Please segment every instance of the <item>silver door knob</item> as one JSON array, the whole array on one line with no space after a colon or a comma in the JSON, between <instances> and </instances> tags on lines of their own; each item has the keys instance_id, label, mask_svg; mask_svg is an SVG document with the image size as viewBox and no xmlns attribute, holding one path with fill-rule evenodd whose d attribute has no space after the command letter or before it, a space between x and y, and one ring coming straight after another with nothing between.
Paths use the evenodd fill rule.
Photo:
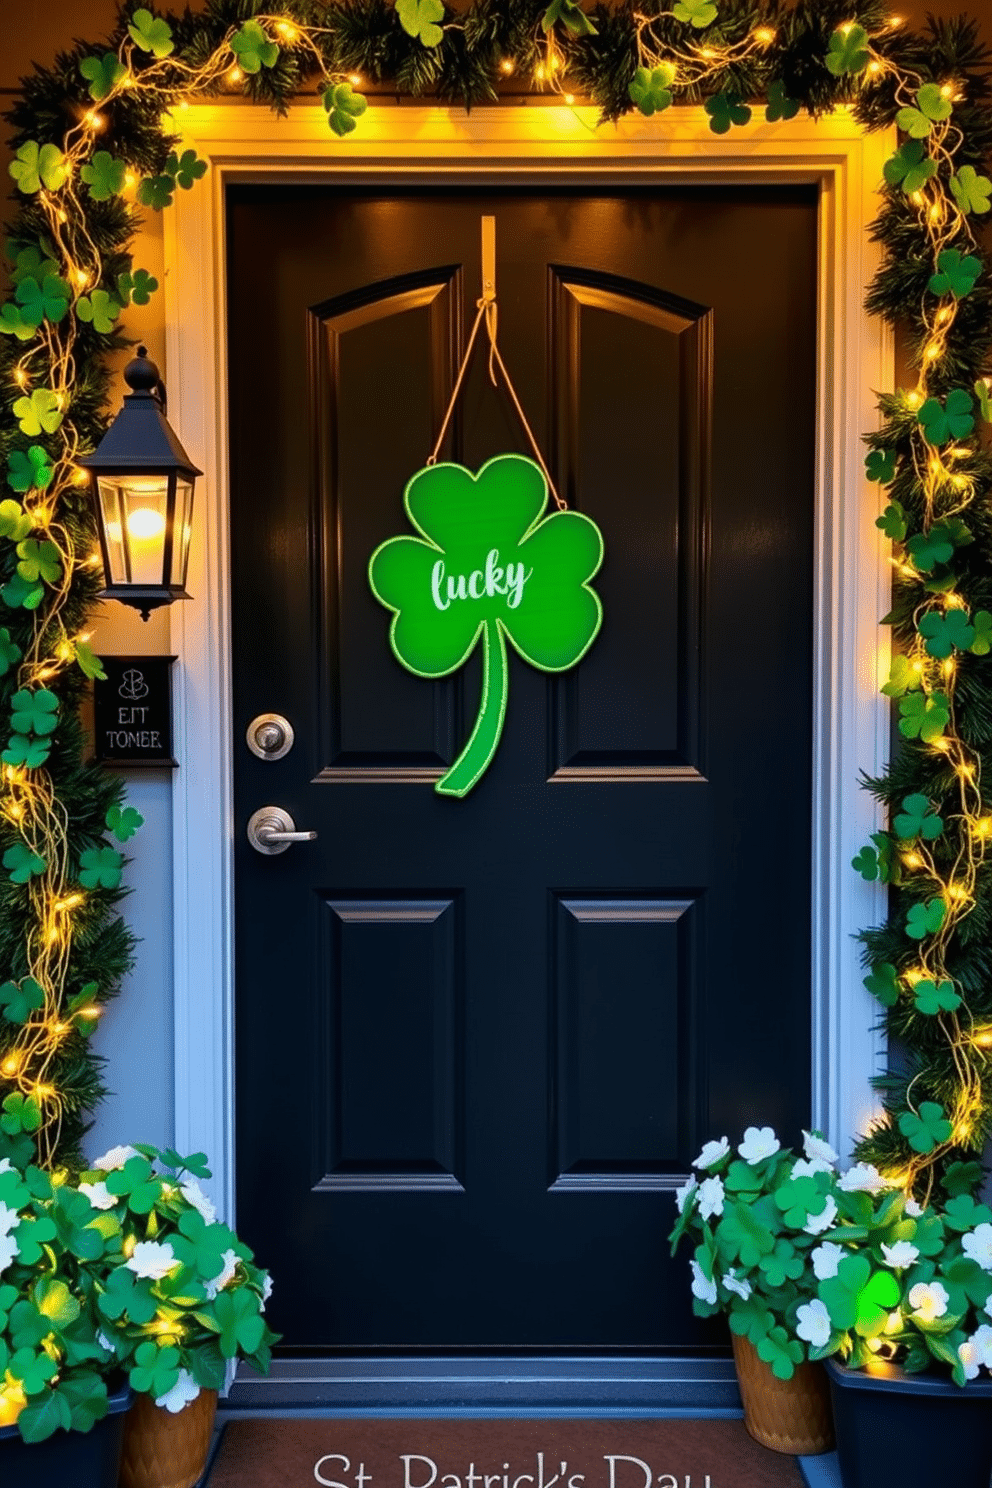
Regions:
<instances>
[{"instance_id":1,"label":"silver door knob","mask_svg":"<svg viewBox=\"0 0 992 1488\"><path fill-rule=\"evenodd\" d=\"M293 843L314 841L317 837L317 831L297 831L292 817L281 808L274 806L264 806L253 813L247 825L247 836L253 848L263 855L275 855L286 851Z\"/></svg>"},{"instance_id":2,"label":"silver door knob","mask_svg":"<svg viewBox=\"0 0 992 1488\"><path fill-rule=\"evenodd\" d=\"M256 757L270 761L282 759L290 750L294 742L294 730L288 720L279 714L263 713L252 720L246 731L246 741L250 750Z\"/></svg>"}]
</instances>

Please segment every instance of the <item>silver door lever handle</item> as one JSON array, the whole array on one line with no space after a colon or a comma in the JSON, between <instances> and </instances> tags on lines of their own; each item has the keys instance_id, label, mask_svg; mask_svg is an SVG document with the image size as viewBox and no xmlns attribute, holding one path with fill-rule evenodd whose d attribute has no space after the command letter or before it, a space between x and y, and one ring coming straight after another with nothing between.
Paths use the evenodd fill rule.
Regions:
<instances>
[{"instance_id":1,"label":"silver door lever handle","mask_svg":"<svg viewBox=\"0 0 992 1488\"><path fill-rule=\"evenodd\" d=\"M297 831L292 817L280 807L264 806L253 813L247 825L247 836L253 848L263 855L275 855L285 851L294 843L314 841L317 837L317 831Z\"/></svg>"}]
</instances>

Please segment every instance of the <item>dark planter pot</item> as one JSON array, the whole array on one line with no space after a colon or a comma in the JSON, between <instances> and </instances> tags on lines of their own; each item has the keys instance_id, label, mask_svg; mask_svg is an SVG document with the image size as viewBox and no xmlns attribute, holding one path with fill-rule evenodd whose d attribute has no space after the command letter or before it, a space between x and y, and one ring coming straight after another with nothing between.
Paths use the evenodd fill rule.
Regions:
<instances>
[{"instance_id":1,"label":"dark planter pot","mask_svg":"<svg viewBox=\"0 0 992 1488\"><path fill-rule=\"evenodd\" d=\"M125 1416L133 1397L127 1383L110 1397L108 1415L86 1432L60 1430L43 1442L29 1444L23 1441L16 1426L0 1428L0 1482L4 1488L116 1488L118 1475Z\"/></svg>"},{"instance_id":2,"label":"dark planter pot","mask_svg":"<svg viewBox=\"0 0 992 1488\"><path fill-rule=\"evenodd\" d=\"M844 1488L906 1488L910 1485L953 1484L953 1488L989 1488L992 1465L992 1379L975 1380L962 1389L946 1377L905 1374L897 1365L875 1364L870 1372L846 1369L831 1358L825 1361L830 1383L839 1465Z\"/></svg>"}]
</instances>

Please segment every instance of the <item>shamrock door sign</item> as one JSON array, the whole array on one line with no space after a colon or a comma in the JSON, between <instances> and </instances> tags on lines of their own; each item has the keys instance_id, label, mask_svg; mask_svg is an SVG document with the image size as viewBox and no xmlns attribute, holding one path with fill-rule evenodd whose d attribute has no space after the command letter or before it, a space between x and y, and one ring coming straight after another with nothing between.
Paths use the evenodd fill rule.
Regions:
<instances>
[{"instance_id":1,"label":"shamrock door sign","mask_svg":"<svg viewBox=\"0 0 992 1488\"><path fill-rule=\"evenodd\" d=\"M501 736L508 695L507 638L523 660L548 673L569 670L585 655L600 629L603 606L590 584L603 559L603 539L597 526L583 514L562 510L545 517L549 488L540 467L530 458L508 453L489 460L476 474L457 464L441 463L419 470L408 483L403 497L407 515L420 536L397 536L386 541L373 553L368 570L374 596L394 614L389 634L398 662L417 676L434 680L461 668L481 639L483 660L482 695L476 722L465 748L435 787L438 793L462 798L480 779L493 758Z\"/></svg>"}]
</instances>

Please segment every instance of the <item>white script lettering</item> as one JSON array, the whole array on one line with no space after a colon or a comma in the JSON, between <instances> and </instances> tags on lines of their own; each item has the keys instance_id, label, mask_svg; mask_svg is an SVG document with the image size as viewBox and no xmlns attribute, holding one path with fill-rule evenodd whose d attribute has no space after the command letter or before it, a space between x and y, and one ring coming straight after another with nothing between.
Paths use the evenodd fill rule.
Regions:
<instances>
[{"instance_id":1,"label":"white script lettering","mask_svg":"<svg viewBox=\"0 0 992 1488\"><path fill-rule=\"evenodd\" d=\"M504 567L499 565L499 550L494 548L488 552L484 569L473 570L470 574L448 575L443 560L439 559L433 565L431 577L432 598L437 610L444 611L455 601L505 596L508 609L516 609L520 606L525 585L534 570L525 570L523 563L509 563Z\"/></svg>"}]
</instances>

